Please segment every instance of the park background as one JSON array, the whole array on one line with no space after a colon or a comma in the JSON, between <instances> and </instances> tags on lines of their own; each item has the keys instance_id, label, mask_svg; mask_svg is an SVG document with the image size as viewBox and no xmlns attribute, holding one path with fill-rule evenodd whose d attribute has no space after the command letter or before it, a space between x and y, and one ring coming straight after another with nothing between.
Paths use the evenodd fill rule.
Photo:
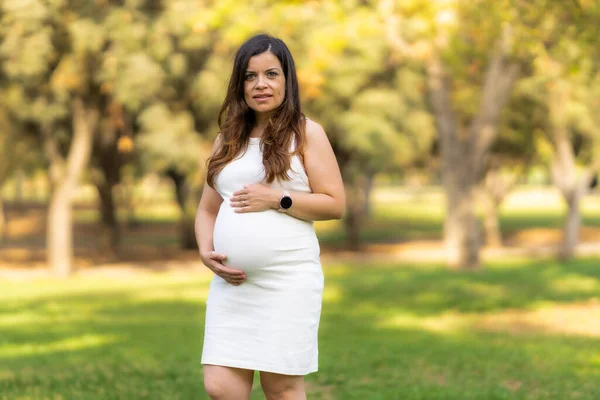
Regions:
<instances>
[{"instance_id":1,"label":"park background","mask_svg":"<svg viewBox=\"0 0 600 400\"><path fill-rule=\"evenodd\" d=\"M0 11L0 399L203 399L200 359L206 295L211 275L200 263L193 234L193 222L206 170L205 162L218 129L216 122L236 48L253 33L268 32L286 41L295 57L305 113L325 128L336 154L346 186L348 205L343 221L316 222L326 280L320 336L320 371L307 377L308 399L599 399L600 395L600 199L596 188L600 159L600 3L594 0L321 0L304 1L162 0L1 0ZM262 397L257 379L252 399Z\"/></svg>"}]
</instances>

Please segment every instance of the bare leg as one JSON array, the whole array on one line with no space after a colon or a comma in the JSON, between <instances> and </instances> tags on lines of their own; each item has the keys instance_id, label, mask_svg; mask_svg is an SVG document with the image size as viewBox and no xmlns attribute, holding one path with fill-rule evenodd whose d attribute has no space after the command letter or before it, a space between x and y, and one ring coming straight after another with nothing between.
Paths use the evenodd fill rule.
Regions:
<instances>
[{"instance_id":1,"label":"bare leg","mask_svg":"<svg viewBox=\"0 0 600 400\"><path fill-rule=\"evenodd\" d=\"M254 371L250 370L213 365L204 365L204 386L207 393L211 400L248 400L251 392L254 374Z\"/></svg>"},{"instance_id":2,"label":"bare leg","mask_svg":"<svg viewBox=\"0 0 600 400\"><path fill-rule=\"evenodd\" d=\"M299 375L299 376L284 375L260 371L260 378L261 384L267 400L306 400L306 396L304 382L304 376Z\"/></svg>"}]
</instances>

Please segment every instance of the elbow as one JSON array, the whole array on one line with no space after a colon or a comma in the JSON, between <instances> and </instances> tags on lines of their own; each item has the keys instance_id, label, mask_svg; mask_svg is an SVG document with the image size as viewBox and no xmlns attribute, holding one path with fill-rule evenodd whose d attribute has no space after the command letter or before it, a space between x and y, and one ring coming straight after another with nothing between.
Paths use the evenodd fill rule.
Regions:
<instances>
[{"instance_id":1,"label":"elbow","mask_svg":"<svg viewBox=\"0 0 600 400\"><path fill-rule=\"evenodd\" d=\"M337 220L341 219L345 216L346 212L346 205L345 201L341 201L336 208L335 212L333 216L333 219L337 219Z\"/></svg>"},{"instance_id":2,"label":"elbow","mask_svg":"<svg viewBox=\"0 0 600 400\"><path fill-rule=\"evenodd\" d=\"M320 214L316 219L321 220L337 220L341 219L345 216L346 208L346 202L345 197L338 198L330 195L329 203L326 208L323 209Z\"/></svg>"}]
</instances>

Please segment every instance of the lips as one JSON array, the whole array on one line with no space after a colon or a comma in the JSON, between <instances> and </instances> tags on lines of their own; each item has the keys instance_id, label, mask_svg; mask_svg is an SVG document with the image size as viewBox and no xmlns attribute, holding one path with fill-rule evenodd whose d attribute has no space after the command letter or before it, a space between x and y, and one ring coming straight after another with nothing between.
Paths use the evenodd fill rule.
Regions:
<instances>
[{"instance_id":1,"label":"lips","mask_svg":"<svg viewBox=\"0 0 600 400\"><path fill-rule=\"evenodd\" d=\"M258 99L264 99L272 97L272 95L266 94L259 94L261 95L257 95L253 96L253 98Z\"/></svg>"}]
</instances>

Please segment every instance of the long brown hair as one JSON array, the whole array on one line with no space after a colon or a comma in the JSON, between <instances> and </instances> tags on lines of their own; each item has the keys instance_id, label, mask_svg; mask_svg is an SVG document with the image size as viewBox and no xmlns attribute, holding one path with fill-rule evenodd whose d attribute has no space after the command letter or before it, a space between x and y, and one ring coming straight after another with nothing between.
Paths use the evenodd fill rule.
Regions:
<instances>
[{"instance_id":1,"label":"long brown hair","mask_svg":"<svg viewBox=\"0 0 600 400\"><path fill-rule=\"evenodd\" d=\"M288 172L290 168L292 155L299 154L302 158L305 141L305 119L301 109L298 81L293 57L283 41L266 34L260 34L249 39L240 47L235 56L234 64L225 99L221 108L218 119L219 127L221 132L219 144L214 154L208 160L207 183L214 188L216 175L239 154L247 149L250 133L256 122L254 111L249 108L244 100L244 84L247 66L251 57L269 51L273 53L281 63L286 82L285 96L281 105L271 113L267 124L259 141L263 152L263 162L267 184L277 179L289 180ZM291 154L290 150L293 140L295 140L295 147Z\"/></svg>"}]
</instances>

